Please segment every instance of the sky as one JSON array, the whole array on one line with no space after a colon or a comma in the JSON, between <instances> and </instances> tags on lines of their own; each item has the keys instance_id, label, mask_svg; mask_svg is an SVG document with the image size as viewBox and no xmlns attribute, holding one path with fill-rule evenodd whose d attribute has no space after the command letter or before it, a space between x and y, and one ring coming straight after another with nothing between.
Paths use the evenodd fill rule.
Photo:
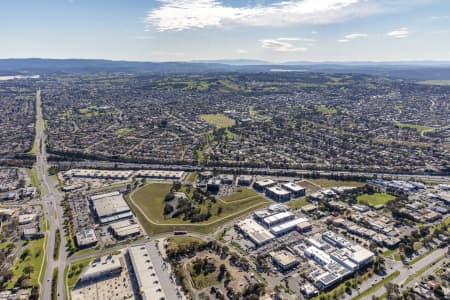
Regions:
<instances>
[{"instance_id":1,"label":"sky","mask_svg":"<svg viewBox=\"0 0 450 300\"><path fill-rule=\"evenodd\" d=\"M227 59L257 59L275 62L298 61L388 61L411 60L450 60L450 0L158 0L0 0L0 58L84 58L141 61L177 61Z\"/></svg>"}]
</instances>

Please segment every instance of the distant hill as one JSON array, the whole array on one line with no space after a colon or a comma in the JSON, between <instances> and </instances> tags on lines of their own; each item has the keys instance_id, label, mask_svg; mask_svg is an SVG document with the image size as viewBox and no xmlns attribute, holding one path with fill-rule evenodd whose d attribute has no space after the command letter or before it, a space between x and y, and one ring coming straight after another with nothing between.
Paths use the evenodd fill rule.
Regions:
<instances>
[{"instance_id":1,"label":"distant hill","mask_svg":"<svg viewBox=\"0 0 450 300\"><path fill-rule=\"evenodd\" d=\"M244 59L239 59L235 60L231 59L224 59L220 60L194 60L190 62L197 63L206 63L210 64L211 63L222 64L238 66L262 65L273 65L273 63L266 61L262 60Z\"/></svg>"},{"instance_id":2,"label":"distant hill","mask_svg":"<svg viewBox=\"0 0 450 300\"><path fill-rule=\"evenodd\" d=\"M78 59L48 59L30 58L28 59L0 59L0 75L27 74L64 73L118 72L141 73L179 73L248 72L289 71L335 73L356 73L412 80L450 80L450 62L446 61L383 62L289 62L275 65L265 61L247 59L237 60L211 60L187 62L140 62L101 60Z\"/></svg>"}]
</instances>

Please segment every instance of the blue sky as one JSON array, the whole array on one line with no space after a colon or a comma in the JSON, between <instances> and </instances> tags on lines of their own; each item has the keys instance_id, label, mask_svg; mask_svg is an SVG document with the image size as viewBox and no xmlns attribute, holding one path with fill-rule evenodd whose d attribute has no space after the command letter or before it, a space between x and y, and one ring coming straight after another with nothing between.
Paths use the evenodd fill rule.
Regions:
<instances>
[{"instance_id":1,"label":"blue sky","mask_svg":"<svg viewBox=\"0 0 450 300\"><path fill-rule=\"evenodd\" d=\"M156 61L173 61L199 59L260 59L278 62L285 61L383 61L406 60L450 60L450 1L446 0L219 0L163 0L159 1L139 0L1 0L0 5L0 58L40 57L49 58L99 58L119 60Z\"/></svg>"}]
</instances>

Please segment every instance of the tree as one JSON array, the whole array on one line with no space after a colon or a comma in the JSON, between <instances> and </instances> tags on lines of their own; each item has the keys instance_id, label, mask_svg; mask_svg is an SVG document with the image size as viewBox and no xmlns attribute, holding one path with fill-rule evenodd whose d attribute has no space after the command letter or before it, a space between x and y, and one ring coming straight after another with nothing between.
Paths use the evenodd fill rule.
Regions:
<instances>
[{"instance_id":1,"label":"tree","mask_svg":"<svg viewBox=\"0 0 450 300\"><path fill-rule=\"evenodd\" d=\"M28 278L32 278L31 277L30 275L34 272L34 270L33 266L29 265L28 265L24 267L23 272L28 275Z\"/></svg>"}]
</instances>

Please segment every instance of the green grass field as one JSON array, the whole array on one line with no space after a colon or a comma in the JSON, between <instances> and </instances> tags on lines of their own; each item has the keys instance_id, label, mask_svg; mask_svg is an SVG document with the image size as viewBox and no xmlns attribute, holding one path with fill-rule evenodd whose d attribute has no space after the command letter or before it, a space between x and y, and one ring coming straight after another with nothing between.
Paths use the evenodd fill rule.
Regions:
<instances>
[{"instance_id":1,"label":"green grass field","mask_svg":"<svg viewBox=\"0 0 450 300\"><path fill-rule=\"evenodd\" d=\"M221 197L222 200L226 202L231 202L241 200L250 197L257 196L258 194L257 192L252 189L246 188L241 188L235 193L227 196Z\"/></svg>"},{"instance_id":2,"label":"green grass field","mask_svg":"<svg viewBox=\"0 0 450 300\"><path fill-rule=\"evenodd\" d=\"M198 177L198 172L191 172L186 176L185 181L185 182L194 183L197 181Z\"/></svg>"},{"instance_id":3,"label":"green grass field","mask_svg":"<svg viewBox=\"0 0 450 300\"><path fill-rule=\"evenodd\" d=\"M319 179L308 179L308 181L309 181L322 187L322 188L337 187L343 186L352 187L360 187L365 185L365 182L351 181L336 180L321 178L317 178Z\"/></svg>"},{"instance_id":4,"label":"green grass field","mask_svg":"<svg viewBox=\"0 0 450 300\"><path fill-rule=\"evenodd\" d=\"M116 130L115 134L118 136L127 136L134 132L137 129L129 127L128 127L126 128L121 128Z\"/></svg>"},{"instance_id":5,"label":"green grass field","mask_svg":"<svg viewBox=\"0 0 450 300\"><path fill-rule=\"evenodd\" d=\"M65 273L67 276L67 284L69 289L71 290L74 286L79 277L82 272L89 264L93 259L94 258L86 258L88 259L81 260L71 264L66 268Z\"/></svg>"},{"instance_id":6,"label":"green grass field","mask_svg":"<svg viewBox=\"0 0 450 300\"><path fill-rule=\"evenodd\" d=\"M14 287L19 277L23 275L23 271L26 266L30 266L33 268L33 272L30 275L31 285L36 285L38 282L39 273L41 266L43 262L44 252L43 248L44 244L44 238L33 240L29 241L27 246L24 247L20 256L16 260L12 269L13 273L12 279L6 284L6 288L10 289ZM25 251L29 251L29 255L22 261L20 257Z\"/></svg>"},{"instance_id":7,"label":"green grass field","mask_svg":"<svg viewBox=\"0 0 450 300\"><path fill-rule=\"evenodd\" d=\"M289 206L294 209L298 209L310 203L305 199L307 198L301 198L299 199L293 200L288 202L288 206Z\"/></svg>"},{"instance_id":8,"label":"green grass field","mask_svg":"<svg viewBox=\"0 0 450 300\"><path fill-rule=\"evenodd\" d=\"M35 121L35 138L32 147L32 149L30 149L29 154L36 154L37 151L39 146L39 139L38 139L36 134L37 132L37 126L40 124L37 122L41 122L43 120L39 120L38 117L40 115L41 105L41 101L40 90L36 92L36 101L35 106L36 104L36 109L35 116L36 114Z\"/></svg>"},{"instance_id":9,"label":"green grass field","mask_svg":"<svg viewBox=\"0 0 450 300\"><path fill-rule=\"evenodd\" d=\"M200 244L204 242L200 238L188 236L176 236L172 237L169 237L167 240L168 245L167 250L176 250L180 247L186 246L195 243L196 243Z\"/></svg>"},{"instance_id":10,"label":"green grass field","mask_svg":"<svg viewBox=\"0 0 450 300\"><path fill-rule=\"evenodd\" d=\"M356 198L359 203L368 203L369 205L373 205L373 206L382 204L383 205L387 203L387 202L395 199L395 196L385 193L375 193L371 195L367 194L360 195Z\"/></svg>"},{"instance_id":11,"label":"green grass field","mask_svg":"<svg viewBox=\"0 0 450 300\"><path fill-rule=\"evenodd\" d=\"M213 125L217 128L227 128L235 125L235 120L228 117L223 114L204 114L200 115L201 119L210 124Z\"/></svg>"},{"instance_id":12,"label":"green grass field","mask_svg":"<svg viewBox=\"0 0 450 300\"><path fill-rule=\"evenodd\" d=\"M321 113L324 114L335 114L337 113L337 109L332 107L329 107L324 105L320 105L316 107L316 110Z\"/></svg>"},{"instance_id":13,"label":"green grass field","mask_svg":"<svg viewBox=\"0 0 450 300\"><path fill-rule=\"evenodd\" d=\"M126 198L130 206L133 210L146 231L148 235L174 231L192 231L202 233L208 233L212 232L221 225L243 214L247 213L271 202L260 195L244 198L238 201L233 201L229 203L219 201L212 203L210 211L212 215L207 221L195 223L182 220L182 215L178 218L165 219L163 214L164 202L164 198L170 190L172 184L156 183L151 183L134 192ZM223 209L219 216L217 212L219 206ZM207 203L199 207L206 210Z\"/></svg>"},{"instance_id":14,"label":"green grass field","mask_svg":"<svg viewBox=\"0 0 450 300\"><path fill-rule=\"evenodd\" d=\"M450 85L450 80L424 80L426 81L422 81L418 82L419 84L432 85L443 85L447 86Z\"/></svg>"},{"instance_id":15,"label":"green grass field","mask_svg":"<svg viewBox=\"0 0 450 300\"><path fill-rule=\"evenodd\" d=\"M26 169L29 176L31 185L35 186L42 198L44 195L44 190L42 186L40 181L39 181L37 172L37 168L35 166L31 169Z\"/></svg>"},{"instance_id":16,"label":"green grass field","mask_svg":"<svg viewBox=\"0 0 450 300\"><path fill-rule=\"evenodd\" d=\"M415 129L420 132L429 131L433 130L434 129L433 127L420 125L407 123L395 123L395 127L396 126L400 128L406 128Z\"/></svg>"}]
</instances>

